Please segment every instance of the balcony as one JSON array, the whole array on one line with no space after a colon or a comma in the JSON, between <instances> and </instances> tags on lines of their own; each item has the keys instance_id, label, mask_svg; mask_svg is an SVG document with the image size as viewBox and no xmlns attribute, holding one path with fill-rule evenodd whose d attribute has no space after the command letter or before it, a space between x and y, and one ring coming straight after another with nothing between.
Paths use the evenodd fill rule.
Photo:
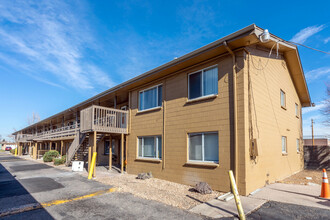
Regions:
<instances>
[{"instance_id":1,"label":"balcony","mask_svg":"<svg viewBox=\"0 0 330 220\"><path fill-rule=\"evenodd\" d=\"M81 111L80 116L81 123L80 132L85 133L94 131L98 132L107 133L113 133L128 134L128 111L109 108L98 106L93 105Z\"/></svg>"},{"instance_id":2,"label":"balcony","mask_svg":"<svg viewBox=\"0 0 330 220\"><path fill-rule=\"evenodd\" d=\"M73 125L62 127L55 129L38 133L33 136L33 140L45 140L58 138L75 136L80 127L78 123L76 127L76 125Z\"/></svg>"},{"instance_id":3,"label":"balcony","mask_svg":"<svg viewBox=\"0 0 330 220\"><path fill-rule=\"evenodd\" d=\"M128 111L120 110L98 106L94 106L94 105L84 109L80 113L80 119L81 123L75 124L68 126L58 128L33 134L16 134L16 141L21 142L35 141L48 140L60 138L74 138L79 131L82 133L92 132L95 131L103 133L111 133L128 134Z\"/></svg>"}]
</instances>

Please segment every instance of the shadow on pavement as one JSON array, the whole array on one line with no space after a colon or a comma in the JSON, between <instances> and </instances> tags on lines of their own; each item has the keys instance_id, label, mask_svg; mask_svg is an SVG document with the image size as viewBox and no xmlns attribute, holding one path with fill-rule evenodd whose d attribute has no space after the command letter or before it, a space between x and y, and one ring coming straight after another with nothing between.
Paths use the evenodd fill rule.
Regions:
<instances>
[{"instance_id":1,"label":"shadow on pavement","mask_svg":"<svg viewBox=\"0 0 330 220\"><path fill-rule=\"evenodd\" d=\"M34 199L32 195L22 186L20 182L16 180L14 176L0 163L0 218L3 219L54 219L44 208L40 208L30 211L24 211L26 207L33 207L33 205L37 206L39 205L38 201ZM16 214L14 214L14 211L17 211ZM22 195L24 198L23 200Z\"/></svg>"},{"instance_id":2,"label":"shadow on pavement","mask_svg":"<svg viewBox=\"0 0 330 220\"><path fill-rule=\"evenodd\" d=\"M272 190L275 190L289 193L301 195L306 196L312 197L317 199L318 198L320 197L308 194L296 192L288 191L289 190L276 189L272 188Z\"/></svg>"}]
</instances>

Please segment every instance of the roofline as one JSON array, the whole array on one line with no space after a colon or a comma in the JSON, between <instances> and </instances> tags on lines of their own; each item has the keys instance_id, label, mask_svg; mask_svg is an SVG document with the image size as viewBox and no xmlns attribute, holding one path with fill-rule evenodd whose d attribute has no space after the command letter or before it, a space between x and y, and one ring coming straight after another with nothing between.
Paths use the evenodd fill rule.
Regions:
<instances>
[{"instance_id":1,"label":"roofline","mask_svg":"<svg viewBox=\"0 0 330 220\"><path fill-rule=\"evenodd\" d=\"M256 26L255 24L252 24L235 32L206 45L193 51L175 59L155 68L137 76L109 89L94 96L69 108L64 110L49 117L33 124L28 126L13 133L16 134L21 131L24 130L51 119L57 116L65 113L73 109L79 108L79 107L94 101L111 93L118 91L118 90L134 83L140 80L155 74L162 70L169 68L189 59L195 56L205 52L211 49L221 46L224 41L229 41L234 39L247 32L255 30Z\"/></svg>"},{"instance_id":2,"label":"roofline","mask_svg":"<svg viewBox=\"0 0 330 220\"><path fill-rule=\"evenodd\" d=\"M311 105L311 99L309 90L306 81L307 83L305 76L301 62L300 55L298 49L298 47L294 44L283 39L275 35L270 33L271 39L272 40L275 42L279 42L279 44L281 44L287 47L294 49L296 52L301 73L302 73L304 84L304 86L307 92L308 96L309 102L307 105L302 107L310 107ZM256 33L257 36L262 33L264 29L260 27L256 26L256 32L260 32L261 33Z\"/></svg>"},{"instance_id":3,"label":"roofline","mask_svg":"<svg viewBox=\"0 0 330 220\"><path fill-rule=\"evenodd\" d=\"M119 84L88 99L73 106L53 115L49 117L17 131L12 134L16 134L21 131L35 126L36 125L44 122L54 118L60 115L68 112L78 108L84 105L92 102L109 94L117 91L138 81L153 75L161 71L169 68L203 53L209 50L222 46L225 41L229 42L237 38L246 33L254 31L254 35L258 36L262 33L264 29L255 25L256 24L252 24L224 37L217 40L184 55L146 72L139 75L133 78ZM274 42L278 42L283 45L297 51L297 54L300 67L302 73L304 73L303 71L297 46L278 37L276 35L270 34L271 38ZM306 81L304 74L302 74L304 79L304 84L310 100L310 96Z\"/></svg>"}]
</instances>

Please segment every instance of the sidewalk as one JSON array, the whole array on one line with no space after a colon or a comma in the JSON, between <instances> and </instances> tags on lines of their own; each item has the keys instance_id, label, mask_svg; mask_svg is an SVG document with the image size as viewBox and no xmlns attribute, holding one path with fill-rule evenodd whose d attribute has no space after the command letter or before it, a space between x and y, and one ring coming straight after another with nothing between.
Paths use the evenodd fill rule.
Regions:
<instances>
[{"instance_id":1,"label":"sidewalk","mask_svg":"<svg viewBox=\"0 0 330 220\"><path fill-rule=\"evenodd\" d=\"M276 183L267 186L261 189L252 195L247 197L243 196L240 196L242 203L243 209L246 215L257 209L261 206L268 201L275 201L283 203L288 203L292 204L312 207L330 210L330 200L325 199L321 199L318 197L321 191L321 185L296 185L290 184ZM222 201L215 199L210 201L194 207L195 208L190 209L191 212L213 218L230 217L237 216L237 211L234 199L227 202Z\"/></svg>"},{"instance_id":2,"label":"sidewalk","mask_svg":"<svg viewBox=\"0 0 330 220\"><path fill-rule=\"evenodd\" d=\"M321 190L321 185L298 185L290 184L276 183L267 186L263 188L252 196L250 196L251 198L268 200L294 204L299 205L308 206L325 209L330 209L330 200L324 199L319 198Z\"/></svg>"},{"instance_id":3,"label":"sidewalk","mask_svg":"<svg viewBox=\"0 0 330 220\"><path fill-rule=\"evenodd\" d=\"M217 218L230 217L237 216L237 210L234 198L227 202L216 199L212 200L207 202L200 205L198 205L189 210L190 211L197 214L212 218ZM263 205L263 204L268 201L261 199L253 198L242 196L240 196L244 212L246 215Z\"/></svg>"}]
</instances>

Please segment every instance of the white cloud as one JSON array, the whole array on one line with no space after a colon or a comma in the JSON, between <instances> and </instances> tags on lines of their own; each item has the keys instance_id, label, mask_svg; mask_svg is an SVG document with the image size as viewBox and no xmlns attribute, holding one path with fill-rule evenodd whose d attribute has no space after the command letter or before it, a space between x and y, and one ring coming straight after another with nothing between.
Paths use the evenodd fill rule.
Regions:
<instances>
[{"instance_id":1,"label":"white cloud","mask_svg":"<svg viewBox=\"0 0 330 220\"><path fill-rule=\"evenodd\" d=\"M325 39L324 40L325 45L326 44L330 41L330 37L329 37Z\"/></svg>"},{"instance_id":2,"label":"white cloud","mask_svg":"<svg viewBox=\"0 0 330 220\"><path fill-rule=\"evenodd\" d=\"M326 102L324 101L321 102L314 105L316 106L312 107L302 108L302 113L305 114L321 110L327 106Z\"/></svg>"},{"instance_id":3,"label":"white cloud","mask_svg":"<svg viewBox=\"0 0 330 220\"><path fill-rule=\"evenodd\" d=\"M317 26L315 25L316 26L311 26L303 29L301 30L296 34L293 37L290 41L303 44L308 38L319 32L324 29L324 25Z\"/></svg>"},{"instance_id":4,"label":"white cloud","mask_svg":"<svg viewBox=\"0 0 330 220\"><path fill-rule=\"evenodd\" d=\"M60 1L19 1L7 1L5 2L0 2L0 39L2 43L0 47L3 53L0 59L8 64L12 63L7 60L14 60L22 65L12 66L31 77L39 81L55 86L61 84L79 89L93 89L100 86L108 87L114 83L105 72L96 66L93 62L86 58L88 55L87 48L91 48L95 43L88 21L84 17L84 9L81 1L67 3ZM27 73L22 66L29 66ZM57 82L50 82L55 80Z\"/></svg>"},{"instance_id":5,"label":"white cloud","mask_svg":"<svg viewBox=\"0 0 330 220\"><path fill-rule=\"evenodd\" d=\"M306 80L308 81L312 81L320 78L326 76L324 77L330 78L330 67L322 67L309 71L305 74L306 76Z\"/></svg>"}]
</instances>

